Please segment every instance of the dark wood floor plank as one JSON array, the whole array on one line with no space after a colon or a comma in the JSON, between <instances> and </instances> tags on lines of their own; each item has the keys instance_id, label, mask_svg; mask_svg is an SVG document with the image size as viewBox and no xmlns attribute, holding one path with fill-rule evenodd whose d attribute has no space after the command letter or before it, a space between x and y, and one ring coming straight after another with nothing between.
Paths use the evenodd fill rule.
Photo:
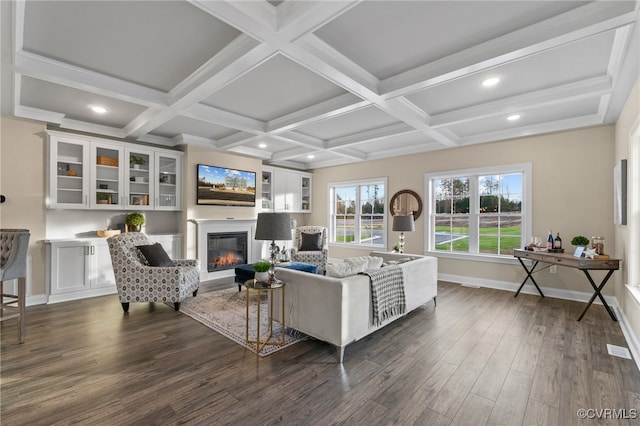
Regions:
<instances>
[{"instance_id":1,"label":"dark wood floor plank","mask_svg":"<svg viewBox=\"0 0 640 426\"><path fill-rule=\"evenodd\" d=\"M513 293L440 282L437 307L431 302L347 348L344 365L337 364L334 346L310 338L263 359L230 340L164 304L133 303L128 314L123 313L116 295L27 308L27 342L18 345L15 323L0 323L0 418L4 426L81 424L102 425L245 425L411 424L420 425L485 424L516 425L541 424L639 424L637 418L621 423L577 419L577 408L640 408L640 375L634 361L610 356L606 350L606 343L627 346L618 323L612 322L602 306L593 305L582 322L575 321L585 304L524 294L514 298Z\"/></svg>"}]
</instances>

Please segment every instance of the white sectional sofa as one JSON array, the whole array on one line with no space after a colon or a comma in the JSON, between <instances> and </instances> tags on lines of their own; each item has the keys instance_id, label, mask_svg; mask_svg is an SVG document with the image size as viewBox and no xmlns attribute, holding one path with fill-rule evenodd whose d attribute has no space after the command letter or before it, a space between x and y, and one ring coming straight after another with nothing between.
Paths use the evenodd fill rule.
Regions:
<instances>
[{"instance_id":1,"label":"white sectional sofa","mask_svg":"<svg viewBox=\"0 0 640 426\"><path fill-rule=\"evenodd\" d=\"M320 340L336 345L339 362L343 361L345 348L348 344L360 339L433 299L435 304L437 293L437 257L381 252L372 252L369 256L382 257L385 263L401 262L409 258L415 259L398 264L402 268L406 305L406 313L388 319L378 326L372 324L373 315L370 280L367 275L358 274L340 278L319 275L288 269L278 269L277 278L286 282L285 295L286 325ZM275 305L280 306L279 298ZM279 311L275 316L279 319Z\"/></svg>"}]
</instances>

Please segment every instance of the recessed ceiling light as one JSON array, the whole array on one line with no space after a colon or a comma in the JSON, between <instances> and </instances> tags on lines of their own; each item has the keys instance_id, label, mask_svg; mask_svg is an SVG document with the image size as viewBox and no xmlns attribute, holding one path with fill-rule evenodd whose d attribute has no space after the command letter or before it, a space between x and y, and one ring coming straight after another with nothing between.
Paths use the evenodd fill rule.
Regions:
<instances>
[{"instance_id":1,"label":"recessed ceiling light","mask_svg":"<svg viewBox=\"0 0 640 426\"><path fill-rule=\"evenodd\" d=\"M308 155L307 156L308 159L313 159L314 157L314 155L312 154L310 154Z\"/></svg>"},{"instance_id":2,"label":"recessed ceiling light","mask_svg":"<svg viewBox=\"0 0 640 426\"><path fill-rule=\"evenodd\" d=\"M99 105L89 105L89 108L94 112L99 114L103 114L109 111L108 110L106 107Z\"/></svg>"},{"instance_id":3,"label":"recessed ceiling light","mask_svg":"<svg viewBox=\"0 0 640 426\"><path fill-rule=\"evenodd\" d=\"M500 79L496 77L492 77L492 78L485 79L482 83L483 86L488 87L494 86L500 82Z\"/></svg>"},{"instance_id":4,"label":"recessed ceiling light","mask_svg":"<svg viewBox=\"0 0 640 426\"><path fill-rule=\"evenodd\" d=\"M507 117L507 120L511 121L515 121L519 119L520 119L521 116L518 114L514 114Z\"/></svg>"},{"instance_id":5,"label":"recessed ceiling light","mask_svg":"<svg viewBox=\"0 0 640 426\"><path fill-rule=\"evenodd\" d=\"M263 142L258 144L259 148L266 148L267 146L267 144Z\"/></svg>"}]
</instances>

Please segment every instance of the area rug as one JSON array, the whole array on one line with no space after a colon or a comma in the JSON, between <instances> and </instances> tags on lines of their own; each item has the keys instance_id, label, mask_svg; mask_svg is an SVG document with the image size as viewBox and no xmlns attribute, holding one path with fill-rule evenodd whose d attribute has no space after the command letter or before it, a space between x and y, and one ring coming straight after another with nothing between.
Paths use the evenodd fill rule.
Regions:
<instances>
[{"instance_id":1,"label":"area rug","mask_svg":"<svg viewBox=\"0 0 640 426\"><path fill-rule=\"evenodd\" d=\"M257 352L255 344L246 343L246 312L245 291L239 292L236 287L213 292L199 294L195 297L189 297L181 303L180 312L192 318L253 352ZM264 357L308 338L306 335L288 327L285 332L285 346L265 345L257 355ZM256 334L256 325L257 303L252 294L249 316L249 335L251 340L255 340ZM261 341L269 335L268 324L268 305L265 298L261 304ZM280 324L274 323L273 335L275 339L281 340L282 332Z\"/></svg>"}]
</instances>

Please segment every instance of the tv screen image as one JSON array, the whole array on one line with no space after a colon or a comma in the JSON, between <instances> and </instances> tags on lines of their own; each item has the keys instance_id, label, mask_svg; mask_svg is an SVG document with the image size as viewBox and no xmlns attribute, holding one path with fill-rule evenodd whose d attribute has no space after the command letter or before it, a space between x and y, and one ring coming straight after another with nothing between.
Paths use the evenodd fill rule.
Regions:
<instances>
[{"instance_id":1,"label":"tv screen image","mask_svg":"<svg viewBox=\"0 0 640 426\"><path fill-rule=\"evenodd\" d=\"M256 183L256 172L199 164L197 166L197 204L202 205L231 206L242 206L255 207Z\"/></svg>"}]
</instances>

